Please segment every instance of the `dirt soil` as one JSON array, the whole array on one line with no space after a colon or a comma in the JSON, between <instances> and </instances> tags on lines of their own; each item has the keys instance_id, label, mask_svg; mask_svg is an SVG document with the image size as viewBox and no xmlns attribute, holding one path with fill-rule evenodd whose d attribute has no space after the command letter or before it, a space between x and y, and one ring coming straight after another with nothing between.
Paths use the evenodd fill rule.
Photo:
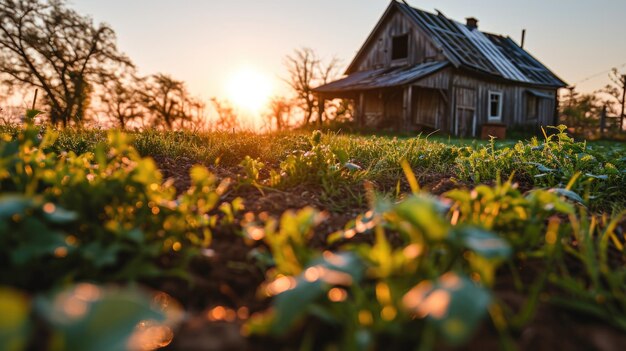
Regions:
<instances>
[{"instance_id":1,"label":"dirt soil","mask_svg":"<svg viewBox=\"0 0 626 351\"><path fill-rule=\"evenodd\" d=\"M240 331L243 321L251 314L263 310L269 306L269 301L260 299L256 293L264 278L263 267L251 256L255 246L245 242L243 238L232 230L214 233L211 249L207 250L192 265L193 280L191 284L175 280L160 282L157 288L168 293L181 302L188 312L188 317L177 330L173 341L165 350L206 351L273 350L292 350L293 343L288 340L250 339L244 338ZM519 350L592 350L615 351L626 350L626 335L598 321L566 313L543 301L531 322L512 336ZM231 200L238 196L244 199L246 210L258 214L264 211L275 217L290 209L296 210L308 206L327 211L330 217L317 229L312 245L325 248L327 235L343 228L346 223L368 209L356 208L341 213L328 211L320 199L320 193L311 188L297 187L282 191L262 191L249 187L231 191L225 200ZM189 187L189 171L193 164L188 158L172 159L155 157L165 179L171 179L180 193ZM436 196L452 189L469 186L448 175L434 174L422 175L418 177L421 185ZM511 280L500 274L495 291L496 296L513 310L521 310L527 298L514 289ZM489 323L485 323L464 350L499 350L500 344L498 333ZM209 169L221 179L228 177L233 178L237 177L237 170L210 166ZM530 264L521 269L529 280L541 273L542 267ZM394 189L396 184L378 182L376 186L383 189ZM524 182L521 178L521 190L527 190ZM408 191L408 185L402 183L402 191ZM438 349L449 350L442 345Z\"/></svg>"}]
</instances>

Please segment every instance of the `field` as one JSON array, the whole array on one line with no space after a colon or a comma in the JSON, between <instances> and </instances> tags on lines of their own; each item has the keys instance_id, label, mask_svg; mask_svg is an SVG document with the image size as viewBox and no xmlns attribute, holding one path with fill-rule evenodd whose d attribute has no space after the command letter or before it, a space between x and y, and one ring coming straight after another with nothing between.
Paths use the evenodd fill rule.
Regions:
<instances>
[{"instance_id":1,"label":"field","mask_svg":"<svg viewBox=\"0 0 626 351\"><path fill-rule=\"evenodd\" d=\"M626 146L618 143L587 143L570 139L563 127L548 129L542 137L521 141L464 141L435 136L369 136L317 131L262 134L143 131L134 133L94 130L53 130L29 124L23 127L3 127L0 155L0 306L13 316L0 324L0 350L80 349L107 350L128 347L133 349L212 350L346 350L513 349L626 350Z\"/></svg>"}]
</instances>

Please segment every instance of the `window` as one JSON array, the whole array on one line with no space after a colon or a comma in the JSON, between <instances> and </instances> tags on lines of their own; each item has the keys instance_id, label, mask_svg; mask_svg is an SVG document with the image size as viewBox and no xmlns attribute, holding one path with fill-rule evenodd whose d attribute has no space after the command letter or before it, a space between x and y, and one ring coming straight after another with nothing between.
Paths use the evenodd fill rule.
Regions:
<instances>
[{"instance_id":1,"label":"window","mask_svg":"<svg viewBox=\"0 0 626 351\"><path fill-rule=\"evenodd\" d=\"M537 96L530 94L527 95L526 110L526 115L528 120L534 120L538 118L539 112L539 99Z\"/></svg>"},{"instance_id":2,"label":"window","mask_svg":"<svg viewBox=\"0 0 626 351\"><path fill-rule=\"evenodd\" d=\"M501 92L489 92L489 109L488 107L489 115L489 121L501 121L502 117L502 104L503 96Z\"/></svg>"},{"instance_id":3,"label":"window","mask_svg":"<svg viewBox=\"0 0 626 351\"><path fill-rule=\"evenodd\" d=\"M406 59L408 56L408 49L409 37L408 33L403 35L392 37L392 60Z\"/></svg>"}]
</instances>

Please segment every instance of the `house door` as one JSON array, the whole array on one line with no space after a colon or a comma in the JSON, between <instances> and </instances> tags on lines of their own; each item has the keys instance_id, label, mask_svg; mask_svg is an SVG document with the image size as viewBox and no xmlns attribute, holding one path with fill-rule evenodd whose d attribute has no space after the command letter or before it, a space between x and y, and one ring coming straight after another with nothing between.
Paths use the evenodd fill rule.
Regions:
<instances>
[{"instance_id":1,"label":"house door","mask_svg":"<svg viewBox=\"0 0 626 351\"><path fill-rule=\"evenodd\" d=\"M475 137L476 121L476 111L477 95L475 89L466 87L456 87L455 104L456 105L455 112L456 117L455 134L461 137Z\"/></svg>"},{"instance_id":2,"label":"house door","mask_svg":"<svg viewBox=\"0 0 626 351\"><path fill-rule=\"evenodd\" d=\"M457 136L464 137L475 137L475 110L466 108L457 108Z\"/></svg>"}]
</instances>

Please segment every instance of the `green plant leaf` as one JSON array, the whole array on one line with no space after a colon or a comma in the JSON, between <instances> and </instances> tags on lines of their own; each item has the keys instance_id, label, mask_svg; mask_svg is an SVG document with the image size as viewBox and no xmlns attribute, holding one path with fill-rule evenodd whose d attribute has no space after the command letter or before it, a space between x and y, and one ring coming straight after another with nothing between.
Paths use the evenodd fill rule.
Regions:
<instances>
[{"instance_id":1,"label":"green plant leaf","mask_svg":"<svg viewBox=\"0 0 626 351\"><path fill-rule=\"evenodd\" d=\"M447 236L449 225L443 218L442 214L445 210L445 206L434 199L423 196L411 196L406 200L399 204L394 208L394 212L400 217L414 226L432 240L439 240L443 239Z\"/></svg>"},{"instance_id":2,"label":"green plant leaf","mask_svg":"<svg viewBox=\"0 0 626 351\"><path fill-rule=\"evenodd\" d=\"M133 289L124 289L104 288L89 284L80 284L49 298L38 298L36 305L39 312L53 326L57 338L62 341L63 349L70 350L101 351L125 349L129 339L139 322L151 320L160 321L164 320L164 315L150 306L150 298L140 291Z\"/></svg>"},{"instance_id":3,"label":"green plant leaf","mask_svg":"<svg viewBox=\"0 0 626 351\"><path fill-rule=\"evenodd\" d=\"M345 285L357 284L361 281L364 271L364 267L360 259L354 253L342 253L340 254L331 254L316 260L312 261L310 265L305 269L303 274L295 279L295 287L287 290L276 296L274 300L275 316L272 323L271 331L275 334L282 334L287 332L295 320L304 314L311 304L326 294L330 288L338 283ZM305 273L311 269L319 274L313 279Z\"/></svg>"},{"instance_id":4,"label":"green plant leaf","mask_svg":"<svg viewBox=\"0 0 626 351\"><path fill-rule=\"evenodd\" d=\"M568 199L579 203L584 204L584 200L576 193L570 190L569 190L562 188L554 188L549 190L552 192L564 197Z\"/></svg>"},{"instance_id":5,"label":"green plant leaf","mask_svg":"<svg viewBox=\"0 0 626 351\"><path fill-rule=\"evenodd\" d=\"M334 149L333 152L341 164L346 164L349 162L350 158L348 154L345 150L341 149Z\"/></svg>"},{"instance_id":6,"label":"green plant leaf","mask_svg":"<svg viewBox=\"0 0 626 351\"><path fill-rule=\"evenodd\" d=\"M21 195L13 194L8 194L0 196L0 219L6 220L16 215L24 216L26 210L35 206L35 200Z\"/></svg>"},{"instance_id":7,"label":"green plant leaf","mask_svg":"<svg viewBox=\"0 0 626 351\"><path fill-rule=\"evenodd\" d=\"M453 345L459 345L468 340L477 328L484 317L491 302L491 296L487 290L477 286L469 279L456 273L448 272L434 282L425 281L412 288L403 298L404 307L418 317L426 317L447 342Z\"/></svg>"},{"instance_id":8,"label":"green plant leaf","mask_svg":"<svg viewBox=\"0 0 626 351\"><path fill-rule=\"evenodd\" d=\"M362 167L353 163L348 162L344 164L344 167L350 171L353 172L362 170Z\"/></svg>"},{"instance_id":9,"label":"green plant leaf","mask_svg":"<svg viewBox=\"0 0 626 351\"><path fill-rule=\"evenodd\" d=\"M544 165L540 163L532 162L527 162L527 164L535 166L537 169L538 170L543 173L551 173L556 172L556 170L551 168L549 168Z\"/></svg>"},{"instance_id":10,"label":"green plant leaf","mask_svg":"<svg viewBox=\"0 0 626 351\"><path fill-rule=\"evenodd\" d=\"M460 240L466 248L488 259L508 259L512 253L512 249L509 243L504 239L491 232L475 226L462 226L454 229L454 236Z\"/></svg>"},{"instance_id":11,"label":"green plant leaf","mask_svg":"<svg viewBox=\"0 0 626 351\"><path fill-rule=\"evenodd\" d=\"M18 351L26 349L27 343L29 339L29 334L31 327L31 322L29 318L31 307L30 302L26 296L20 292L10 288L0 286L0 315L2 316L0 322L0 349L8 351Z\"/></svg>"},{"instance_id":12,"label":"green plant leaf","mask_svg":"<svg viewBox=\"0 0 626 351\"><path fill-rule=\"evenodd\" d=\"M44 212L44 216L49 222L57 224L64 224L73 222L78 219L78 214L75 212L66 210L60 207L56 206L54 211L50 213Z\"/></svg>"},{"instance_id":13,"label":"green plant leaf","mask_svg":"<svg viewBox=\"0 0 626 351\"><path fill-rule=\"evenodd\" d=\"M609 176L607 175L596 175L589 173L587 173L584 175L590 178L601 180L608 180L609 178Z\"/></svg>"}]
</instances>

